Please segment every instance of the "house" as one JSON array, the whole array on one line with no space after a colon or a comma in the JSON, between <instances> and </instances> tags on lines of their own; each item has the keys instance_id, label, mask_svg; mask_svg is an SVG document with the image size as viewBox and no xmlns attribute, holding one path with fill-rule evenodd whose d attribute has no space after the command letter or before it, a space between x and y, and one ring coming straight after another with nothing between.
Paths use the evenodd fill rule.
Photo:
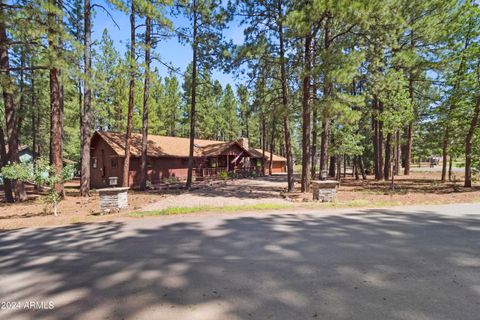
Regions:
<instances>
[{"instance_id":1,"label":"house","mask_svg":"<svg viewBox=\"0 0 480 320\"><path fill-rule=\"evenodd\" d=\"M272 154L272 173L285 173L286 171L286 158L275 154ZM270 152L266 150L265 151L265 167L268 173L268 169L270 165ZM250 149L250 152L254 154L254 156L260 159L262 158L262 153L263 155L262 149Z\"/></svg>"},{"instance_id":2,"label":"house","mask_svg":"<svg viewBox=\"0 0 480 320\"><path fill-rule=\"evenodd\" d=\"M193 175L198 179L214 177L223 172L232 173L259 173L261 165L262 153L255 149L249 149L247 138L241 138L236 141L221 141L194 139L194 154ZM167 179L175 179L182 180L187 178L190 140L186 138L153 135L149 135L147 145L147 178L153 185ZM121 184L123 177L123 170L125 133L95 131L91 141L91 188L99 188ZM140 171L141 157L141 134L133 133L130 151L129 185L133 187L138 186L141 181ZM286 159L278 156L273 156L273 163L277 172L284 172Z\"/></svg>"}]
</instances>

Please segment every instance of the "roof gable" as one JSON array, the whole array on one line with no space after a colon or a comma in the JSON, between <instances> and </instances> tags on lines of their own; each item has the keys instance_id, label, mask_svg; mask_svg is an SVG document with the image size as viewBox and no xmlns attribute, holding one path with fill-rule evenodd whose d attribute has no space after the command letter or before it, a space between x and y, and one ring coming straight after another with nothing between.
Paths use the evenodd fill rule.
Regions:
<instances>
[{"instance_id":1,"label":"roof gable","mask_svg":"<svg viewBox=\"0 0 480 320\"><path fill-rule=\"evenodd\" d=\"M147 155L151 157L180 157L184 158L189 156L190 140L189 138L174 137L154 135L148 135ZM233 148L242 151L251 157L250 151L243 148L238 142L194 139L194 157L225 155L231 153ZM125 141L125 133L115 132L96 131L94 137L97 136L104 140L113 150L119 157L125 157L124 147ZM138 133L132 133L130 152L133 157L141 157L141 148L142 136Z\"/></svg>"}]
</instances>

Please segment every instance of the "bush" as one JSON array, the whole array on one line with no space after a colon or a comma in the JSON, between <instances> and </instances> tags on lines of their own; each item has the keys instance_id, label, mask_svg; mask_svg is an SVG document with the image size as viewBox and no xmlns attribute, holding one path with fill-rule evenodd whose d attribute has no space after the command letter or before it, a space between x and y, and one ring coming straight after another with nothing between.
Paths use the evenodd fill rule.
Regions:
<instances>
[{"instance_id":1,"label":"bush","mask_svg":"<svg viewBox=\"0 0 480 320\"><path fill-rule=\"evenodd\" d=\"M229 174L227 172L223 171L218 174L218 178L222 180L227 180L229 178Z\"/></svg>"},{"instance_id":2,"label":"bush","mask_svg":"<svg viewBox=\"0 0 480 320\"><path fill-rule=\"evenodd\" d=\"M3 177L8 179L31 183L47 189L48 191L48 198L53 207L55 216L57 214L57 203L61 200L61 196L54 188L57 183L63 183L72 179L74 170L74 165L69 165L65 166L59 176L56 174L54 169L45 158L40 158L35 161L35 166L31 163L14 163L3 167L1 171Z\"/></svg>"}]
</instances>

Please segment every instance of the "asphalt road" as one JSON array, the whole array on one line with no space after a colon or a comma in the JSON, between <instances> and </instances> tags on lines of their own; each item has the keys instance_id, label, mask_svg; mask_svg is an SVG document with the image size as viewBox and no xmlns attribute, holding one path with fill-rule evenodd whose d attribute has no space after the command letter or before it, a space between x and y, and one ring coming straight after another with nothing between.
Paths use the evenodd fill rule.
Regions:
<instances>
[{"instance_id":1,"label":"asphalt road","mask_svg":"<svg viewBox=\"0 0 480 320\"><path fill-rule=\"evenodd\" d=\"M48 228L26 229L0 233L0 319L210 319L416 319L480 319L480 204L349 211L290 213L271 212L219 215L196 215L142 219L98 224L82 224Z\"/></svg>"}]
</instances>

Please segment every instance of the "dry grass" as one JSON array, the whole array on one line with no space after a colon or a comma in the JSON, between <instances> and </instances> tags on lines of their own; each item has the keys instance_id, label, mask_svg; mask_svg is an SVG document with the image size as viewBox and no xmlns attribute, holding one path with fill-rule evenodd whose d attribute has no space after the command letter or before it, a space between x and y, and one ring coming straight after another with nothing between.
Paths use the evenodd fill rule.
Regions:
<instances>
[{"instance_id":1,"label":"dry grass","mask_svg":"<svg viewBox=\"0 0 480 320\"><path fill-rule=\"evenodd\" d=\"M461 182L464 177L458 176L458 181L442 183L438 172L415 172L408 176L397 176L392 190L390 181L376 181L372 179L364 180L356 180L351 177L342 180L338 196L338 202L346 202L356 200L364 200L370 203L394 203L394 205L427 204L474 202L480 201L480 187L477 185L472 188L464 188Z\"/></svg>"},{"instance_id":2,"label":"dry grass","mask_svg":"<svg viewBox=\"0 0 480 320\"><path fill-rule=\"evenodd\" d=\"M239 180L189 193L183 191L150 193L131 191L129 195L129 208L118 213L106 215L97 215L100 210L98 195L94 193L90 198L78 197L78 186L70 185L67 190L67 197L60 205L60 213L58 217L51 215L51 209L43 200L43 196L30 192L30 201L14 204L0 204L0 229L11 229L25 227L60 225L75 223L93 222L126 219L139 216L215 212L255 211L285 209L291 210L302 209L312 209L317 210L337 208L357 208L428 204L463 203L480 201L480 188L478 184L473 188L462 188L460 182L440 183L438 172L415 172L408 176L401 176L397 178L394 191L390 187L390 182L369 180L355 180L350 177L342 180L336 201L332 203L291 203L283 201L280 196L280 192L285 186L286 177L278 176L267 179ZM225 198L223 202L218 201ZM197 199L195 203L192 199Z\"/></svg>"}]
</instances>

